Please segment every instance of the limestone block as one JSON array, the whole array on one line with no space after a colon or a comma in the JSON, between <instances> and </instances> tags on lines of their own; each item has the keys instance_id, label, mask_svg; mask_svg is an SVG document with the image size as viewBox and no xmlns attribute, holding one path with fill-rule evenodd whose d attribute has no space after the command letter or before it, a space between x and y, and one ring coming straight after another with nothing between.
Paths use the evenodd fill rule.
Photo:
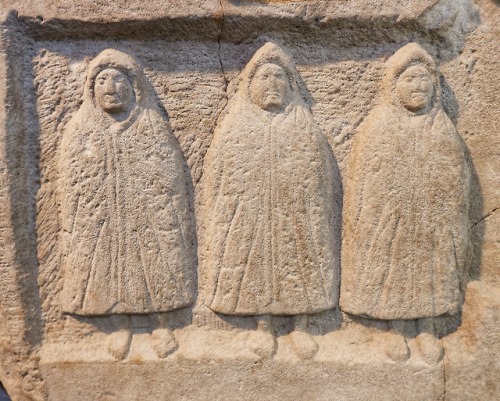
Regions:
<instances>
[{"instance_id":1,"label":"limestone block","mask_svg":"<svg viewBox=\"0 0 500 401\"><path fill-rule=\"evenodd\" d=\"M500 18L497 0L315 0L31 1L0 0L0 379L13 401L134 400L495 400L500 398L498 385L499 229L498 55Z\"/></svg>"},{"instance_id":2,"label":"limestone block","mask_svg":"<svg viewBox=\"0 0 500 401\"><path fill-rule=\"evenodd\" d=\"M468 400L472 399L491 400L497 399L500 391L498 379L500 372L499 362L500 358L498 345L500 341L500 295L498 287L490 286L477 281L469 283L467 290L463 313L462 326L445 340L445 348L446 356L445 363L446 385L446 400Z\"/></svg>"}]
</instances>

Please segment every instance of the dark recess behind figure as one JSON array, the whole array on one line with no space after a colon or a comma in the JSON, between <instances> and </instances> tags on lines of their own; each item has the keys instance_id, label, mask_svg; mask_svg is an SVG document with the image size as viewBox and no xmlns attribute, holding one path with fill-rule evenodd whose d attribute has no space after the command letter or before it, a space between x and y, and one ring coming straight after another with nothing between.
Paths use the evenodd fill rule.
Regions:
<instances>
[{"instance_id":1,"label":"dark recess behind figure","mask_svg":"<svg viewBox=\"0 0 500 401\"><path fill-rule=\"evenodd\" d=\"M10 399L7 394L2 384L0 382L0 401L10 401Z\"/></svg>"}]
</instances>

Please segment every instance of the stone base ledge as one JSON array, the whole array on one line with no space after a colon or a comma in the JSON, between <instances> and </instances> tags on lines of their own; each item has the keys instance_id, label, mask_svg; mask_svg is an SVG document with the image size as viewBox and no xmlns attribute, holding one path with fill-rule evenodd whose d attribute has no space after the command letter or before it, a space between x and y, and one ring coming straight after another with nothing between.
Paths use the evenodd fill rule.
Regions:
<instances>
[{"instance_id":1,"label":"stone base ledge","mask_svg":"<svg viewBox=\"0 0 500 401\"><path fill-rule=\"evenodd\" d=\"M42 364L41 370L46 383L50 401L62 401L163 400L249 400L271 401L336 400L391 400L424 401L444 399L444 372L442 364L432 367L420 368L415 366L386 363L358 365L348 364L318 363L314 361L295 363L273 360L254 362L234 359L225 361L204 360L197 361L181 359L174 362L167 360L161 363L123 363L117 364L95 363L76 363L72 364L58 363Z\"/></svg>"}]
</instances>

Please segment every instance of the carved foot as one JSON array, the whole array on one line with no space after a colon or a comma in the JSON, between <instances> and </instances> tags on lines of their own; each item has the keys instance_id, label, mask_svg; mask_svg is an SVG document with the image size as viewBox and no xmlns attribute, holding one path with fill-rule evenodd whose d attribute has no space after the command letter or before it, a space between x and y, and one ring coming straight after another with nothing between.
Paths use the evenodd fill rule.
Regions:
<instances>
[{"instance_id":1,"label":"carved foot","mask_svg":"<svg viewBox=\"0 0 500 401\"><path fill-rule=\"evenodd\" d=\"M123 360L126 356L129 350L132 338L132 333L128 330L124 329L111 333L107 338L107 342L108 352L117 360Z\"/></svg>"},{"instance_id":2,"label":"carved foot","mask_svg":"<svg viewBox=\"0 0 500 401\"><path fill-rule=\"evenodd\" d=\"M443 359L444 353L443 347L441 342L438 338L431 334L426 332L418 335L417 338L417 342L418 348L423 359L427 364L437 364Z\"/></svg>"},{"instance_id":3,"label":"carved foot","mask_svg":"<svg viewBox=\"0 0 500 401\"><path fill-rule=\"evenodd\" d=\"M318 345L312 337L312 336L305 332L301 331L295 331L291 333L291 338L294 349L297 355L303 359L312 359L319 349Z\"/></svg>"},{"instance_id":4,"label":"carved foot","mask_svg":"<svg viewBox=\"0 0 500 401\"><path fill-rule=\"evenodd\" d=\"M401 335L391 332L387 332L389 333L385 333L385 341L384 346L385 354L392 360L396 362L405 362L410 356L410 351L406 339Z\"/></svg>"},{"instance_id":5,"label":"carved foot","mask_svg":"<svg viewBox=\"0 0 500 401\"><path fill-rule=\"evenodd\" d=\"M271 333L266 331L258 330L251 332L247 340L247 344L248 348L262 359L266 359L270 358L275 354L277 346L276 345L276 339Z\"/></svg>"},{"instance_id":6,"label":"carved foot","mask_svg":"<svg viewBox=\"0 0 500 401\"><path fill-rule=\"evenodd\" d=\"M173 334L172 331L166 328L162 328L154 330L151 334L151 341L153 348L158 356L159 358L164 358L176 351L178 347L178 343Z\"/></svg>"}]
</instances>

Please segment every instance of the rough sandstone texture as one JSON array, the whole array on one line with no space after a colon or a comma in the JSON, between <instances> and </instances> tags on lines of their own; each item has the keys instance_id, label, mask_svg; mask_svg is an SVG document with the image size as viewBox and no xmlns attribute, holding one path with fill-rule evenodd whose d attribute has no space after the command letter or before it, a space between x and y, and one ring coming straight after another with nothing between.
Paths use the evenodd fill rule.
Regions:
<instances>
[{"instance_id":1,"label":"rough sandstone texture","mask_svg":"<svg viewBox=\"0 0 500 401\"><path fill-rule=\"evenodd\" d=\"M499 398L500 302L500 141L498 130L500 3L495 0L413 0L402 3L386 0L290 1L286 0L126 1L0 1L0 380L13 400L370 400L495 400ZM430 96L422 107L403 100L405 90L397 84L409 75L425 83ZM411 282L396 267L410 271Z\"/></svg>"}]
</instances>

